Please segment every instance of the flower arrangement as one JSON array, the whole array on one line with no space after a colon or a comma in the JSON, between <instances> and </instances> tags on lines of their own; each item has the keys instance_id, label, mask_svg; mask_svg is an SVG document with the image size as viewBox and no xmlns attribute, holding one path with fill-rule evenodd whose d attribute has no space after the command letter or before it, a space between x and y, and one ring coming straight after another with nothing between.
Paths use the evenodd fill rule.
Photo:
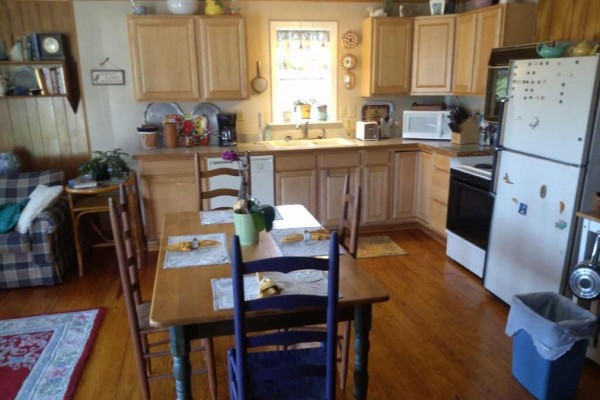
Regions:
<instances>
[{"instance_id":1,"label":"flower arrangement","mask_svg":"<svg viewBox=\"0 0 600 400\"><path fill-rule=\"evenodd\" d=\"M267 232L271 231L275 217L275 210L273 206L261 204L257 199L251 197L248 192L247 174L249 173L248 168L248 164L243 162L243 160L235 150L227 150L222 155L222 159L233 162L237 162L242 180L237 200L232 207L235 214L251 214L256 230L261 232L264 228ZM249 156L247 151L244 156L247 160Z\"/></svg>"},{"instance_id":2,"label":"flower arrangement","mask_svg":"<svg viewBox=\"0 0 600 400\"><path fill-rule=\"evenodd\" d=\"M163 123L176 123L178 128L178 135L181 140L185 142L190 142L194 145L203 144L207 144L209 139L208 124L208 120L205 115L183 114L168 114L163 119Z\"/></svg>"}]
</instances>

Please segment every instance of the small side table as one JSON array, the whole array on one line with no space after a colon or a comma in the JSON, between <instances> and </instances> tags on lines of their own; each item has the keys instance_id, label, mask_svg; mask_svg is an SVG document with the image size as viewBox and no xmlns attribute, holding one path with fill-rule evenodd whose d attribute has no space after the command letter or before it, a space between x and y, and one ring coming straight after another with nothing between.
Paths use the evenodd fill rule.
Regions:
<instances>
[{"instance_id":1,"label":"small side table","mask_svg":"<svg viewBox=\"0 0 600 400\"><path fill-rule=\"evenodd\" d=\"M100 186L94 188L78 189L74 189L67 186L64 190L67 192L70 210L73 223L74 234L78 263L79 276L83 276L84 264L80 229L82 225L83 216L95 214L109 213L108 200L108 196L119 196L119 189L122 184L124 187L131 214L132 228L136 248L136 252L138 267L145 266L147 246L142 219L137 186L136 173L132 171L127 180L120 184L111 184ZM93 247L114 246L114 240L106 236L94 221L90 221L91 227L98 235L102 241L92 245Z\"/></svg>"}]
</instances>

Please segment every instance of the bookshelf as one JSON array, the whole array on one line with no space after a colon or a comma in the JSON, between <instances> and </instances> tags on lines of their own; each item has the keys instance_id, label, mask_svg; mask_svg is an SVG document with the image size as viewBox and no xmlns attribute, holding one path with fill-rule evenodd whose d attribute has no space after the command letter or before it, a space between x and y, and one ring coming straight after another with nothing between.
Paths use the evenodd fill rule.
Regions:
<instances>
[{"instance_id":1,"label":"bookshelf","mask_svg":"<svg viewBox=\"0 0 600 400\"><path fill-rule=\"evenodd\" d=\"M8 80L7 91L4 98L35 98L66 97L75 113L77 110L80 96L78 84L76 78L76 74L71 72L75 70L72 66L70 61L66 60L59 60L55 61L0 61L0 73ZM9 88L14 87L16 82L16 84L23 83L23 91L10 92Z\"/></svg>"}]
</instances>

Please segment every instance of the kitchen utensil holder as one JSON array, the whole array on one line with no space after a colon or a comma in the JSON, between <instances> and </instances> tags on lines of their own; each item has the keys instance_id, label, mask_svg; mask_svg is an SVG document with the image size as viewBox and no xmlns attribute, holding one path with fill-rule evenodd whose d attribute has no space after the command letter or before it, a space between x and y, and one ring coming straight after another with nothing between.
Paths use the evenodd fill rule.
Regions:
<instances>
[{"instance_id":1,"label":"kitchen utensil holder","mask_svg":"<svg viewBox=\"0 0 600 400\"><path fill-rule=\"evenodd\" d=\"M467 118L460 126L460 132L452 132L451 139L452 144L479 144L479 127L472 118Z\"/></svg>"}]
</instances>

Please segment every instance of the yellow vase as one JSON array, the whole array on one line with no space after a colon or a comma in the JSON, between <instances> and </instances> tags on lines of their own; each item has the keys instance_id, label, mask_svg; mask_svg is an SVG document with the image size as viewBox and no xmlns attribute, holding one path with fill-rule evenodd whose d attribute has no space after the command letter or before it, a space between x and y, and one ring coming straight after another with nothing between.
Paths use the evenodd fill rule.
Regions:
<instances>
[{"instance_id":1,"label":"yellow vase","mask_svg":"<svg viewBox=\"0 0 600 400\"><path fill-rule=\"evenodd\" d=\"M224 10L220 4L223 0L220 0L218 3L217 0L206 0L205 13L205 15L214 16L220 15L224 14Z\"/></svg>"}]
</instances>

